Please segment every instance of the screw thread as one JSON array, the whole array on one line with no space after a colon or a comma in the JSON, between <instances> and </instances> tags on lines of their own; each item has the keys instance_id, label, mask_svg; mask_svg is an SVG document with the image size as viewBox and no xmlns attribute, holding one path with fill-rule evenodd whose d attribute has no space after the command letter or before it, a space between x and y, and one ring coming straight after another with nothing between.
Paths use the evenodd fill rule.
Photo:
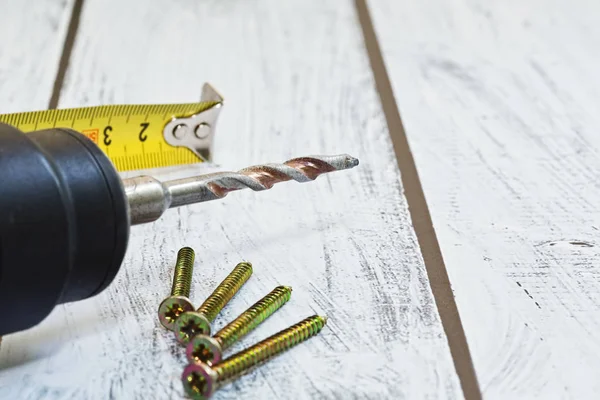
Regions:
<instances>
[{"instance_id":1,"label":"screw thread","mask_svg":"<svg viewBox=\"0 0 600 400\"><path fill-rule=\"evenodd\" d=\"M249 279L253 272L251 263L247 262L243 262L236 265L232 272L227 276L197 310L197 312L203 314L209 322L212 322L223 308L239 290L244 283Z\"/></svg>"},{"instance_id":2,"label":"screw thread","mask_svg":"<svg viewBox=\"0 0 600 400\"><path fill-rule=\"evenodd\" d=\"M194 250L189 247L185 247L180 249L177 255L177 259L175 268L174 277L171 293L172 296L180 296L189 297L190 293L193 268L195 256Z\"/></svg>"},{"instance_id":3,"label":"screw thread","mask_svg":"<svg viewBox=\"0 0 600 400\"><path fill-rule=\"evenodd\" d=\"M220 343L223 350L227 349L234 343L251 331L270 316L282 306L290 299L292 288L285 286L278 286L272 291L244 312L214 335L214 338Z\"/></svg>"},{"instance_id":4,"label":"screw thread","mask_svg":"<svg viewBox=\"0 0 600 400\"><path fill-rule=\"evenodd\" d=\"M327 318L322 316L314 315L254 345L249 348L231 356L220 363L213 366L212 368L218 378L217 381L221 382L236 378L242 375L251 368L259 364L268 360L319 333L326 323Z\"/></svg>"}]
</instances>

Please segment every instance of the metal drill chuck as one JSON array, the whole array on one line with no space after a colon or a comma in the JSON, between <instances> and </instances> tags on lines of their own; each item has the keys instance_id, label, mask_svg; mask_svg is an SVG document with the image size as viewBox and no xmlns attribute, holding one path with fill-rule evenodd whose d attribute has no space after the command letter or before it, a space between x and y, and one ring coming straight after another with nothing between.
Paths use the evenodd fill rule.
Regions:
<instances>
[{"instance_id":1,"label":"metal drill chuck","mask_svg":"<svg viewBox=\"0 0 600 400\"><path fill-rule=\"evenodd\" d=\"M351 168L358 164L358 160L347 155L294 158L282 164L266 164L247 168L237 172L223 172L161 183L152 177L142 176L121 181L119 174L104 153L88 138L70 129L55 128L25 134L13 127L0 123L0 308L11 310L11 318L0 319L0 336L32 327L44 319L56 305L86 299L103 291L116 276L126 251L130 226L156 220L169 208L222 198L232 191L247 188L257 191L271 188L275 183L291 180L307 183L324 173Z\"/></svg>"}]
</instances>

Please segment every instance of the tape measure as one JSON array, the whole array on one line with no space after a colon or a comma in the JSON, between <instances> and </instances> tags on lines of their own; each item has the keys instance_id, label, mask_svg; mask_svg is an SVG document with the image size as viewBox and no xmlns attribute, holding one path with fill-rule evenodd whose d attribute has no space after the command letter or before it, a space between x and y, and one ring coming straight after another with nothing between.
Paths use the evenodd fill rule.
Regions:
<instances>
[{"instance_id":1,"label":"tape measure","mask_svg":"<svg viewBox=\"0 0 600 400\"><path fill-rule=\"evenodd\" d=\"M214 130L223 99L209 84L204 84L201 101L196 103L139 105L113 105L16 113L0 115L0 121L16 127L25 133L48 128L60 127L71 128L85 135L97 144L111 160L118 171L124 171L194 163L210 160Z\"/></svg>"}]
</instances>

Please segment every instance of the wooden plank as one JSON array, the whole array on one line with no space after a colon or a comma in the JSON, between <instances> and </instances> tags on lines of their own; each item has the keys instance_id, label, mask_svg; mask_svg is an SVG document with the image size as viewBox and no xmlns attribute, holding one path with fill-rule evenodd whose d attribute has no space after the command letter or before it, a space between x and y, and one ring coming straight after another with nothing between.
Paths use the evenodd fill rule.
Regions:
<instances>
[{"instance_id":1,"label":"wooden plank","mask_svg":"<svg viewBox=\"0 0 600 400\"><path fill-rule=\"evenodd\" d=\"M23 1L0 1L0 76L0 113L37 110L46 108L51 97L54 81L56 76L73 4L73 0L59 2L53 1L40 1L27 0Z\"/></svg>"},{"instance_id":2,"label":"wooden plank","mask_svg":"<svg viewBox=\"0 0 600 400\"><path fill-rule=\"evenodd\" d=\"M220 327L279 283L294 286L292 300L280 311L235 347L240 349L314 313L327 314L330 321L321 334L220 391L220 398L461 398L461 392L411 224L387 130L375 90L354 8L350 1L328 4L319 1L135 2L87 1L84 6L79 32L60 107L110 103L186 101L198 99L202 82L209 81L227 97L217 134L216 160L229 168L305 154L347 152L360 157L362 164L357 169L324 177L309 185L282 184L265 193L233 193L223 201L173 210L159 222L134 228L125 264L110 289L91 300L58 308L44 323L28 332L7 337L3 364L13 366L0 374L0 393L11 398L90 398L176 398L184 395L178 378L185 364L183 351L158 323L154 312L169 289L173 261L178 248L187 244L198 251L192 298L199 303L240 259L253 261L256 273L215 323ZM159 174L163 178L187 175L207 170L202 165Z\"/></svg>"},{"instance_id":3,"label":"wooden plank","mask_svg":"<svg viewBox=\"0 0 600 400\"><path fill-rule=\"evenodd\" d=\"M600 95L597 73L600 63L596 49L600 39L600 28L594 18L598 12L598 2L518 1L493 2L456 0L430 1L369 1L385 60L451 280L483 394L489 398L596 398L600 388L600 346L596 333L600 324L600 278L597 223L600 213L596 204L600 191L594 175L600 167L598 155L600 148L600 118L596 110Z\"/></svg>"}]
</instances>

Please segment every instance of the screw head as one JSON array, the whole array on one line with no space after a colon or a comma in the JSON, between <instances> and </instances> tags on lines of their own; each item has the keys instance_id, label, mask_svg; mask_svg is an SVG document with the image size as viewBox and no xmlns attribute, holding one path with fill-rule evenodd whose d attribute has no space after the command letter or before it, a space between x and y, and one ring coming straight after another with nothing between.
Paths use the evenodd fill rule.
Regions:
<instances>
[{"instance_id":1,"label":"screw head","mask_svg":"<svg viewBox=\"0 0 600 400\"><path fill-rule=\"evenodd\" d=\"M216 389L216 377L213 371L206 364L190 364L184 370L182 376L182 383L185 391L192 399L199 400L204 400L210 398Z\"/></svg>"},{"instance_id":2,"label":"screw head","mask_svg":"<svg viewBox=\"0 0 600 400\"><path fill-rule=\"evenodd\" d=\"M203 363L209 365L213 365L219 363L222 358L222 348L218 341L214 338L206 335L195 335L188 344L186 350L186 354L187 358L190 363Z\"/></svg>"},{"instance_id":3,"label":"screw head","mask_svg":"<svg viewBox=\"0 0 600 400\"><path fill-rule=\"evenodd\" d=\"M174 330L177 341L182 344L187 345L194 336L199 335L206 335L210 336L211 332L210 322L208 320L203 314L193 311L189 311L182 313L176 321Z\"/></svg>"},{"instance_id":4,"label":"screw head","mask_svg":"<svg viewBox=\"0 0 600 400\"><path fill-rule=\"evenodd\" d=\"M170 330L174 330L176 321L180 316L186 312L193 311L194 307L188 298L181 296L170 296L161 303L158 310L158 317L161 324L166 328Z\"/></svg>"}]
</instances>

